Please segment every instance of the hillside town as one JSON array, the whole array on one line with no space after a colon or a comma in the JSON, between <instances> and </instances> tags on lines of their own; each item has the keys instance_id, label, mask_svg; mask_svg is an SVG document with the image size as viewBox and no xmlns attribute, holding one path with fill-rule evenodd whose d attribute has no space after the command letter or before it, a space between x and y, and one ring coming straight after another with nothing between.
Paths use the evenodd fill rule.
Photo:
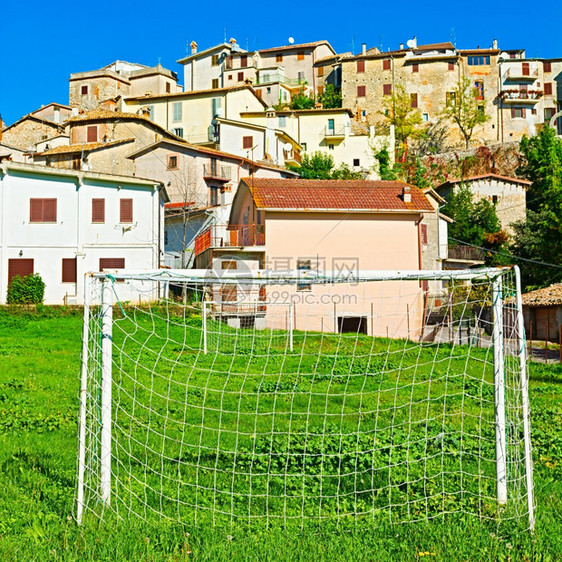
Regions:
<instances>
[{"instance_id":1,"label":"hillside town","mask_svg":"<svg viewBox=\"0 0 562 562\"><path fill-rule=\"evenodd\" d=\"M562 59L528 58L524 49L503 49L494 38L488 46L456 47L452 42L422 43L414 37L386 52L364 43L358 53L337 53L327 39L247 51L234 39L202 48L193 40L186 55L176 61L182 71L117 60L97 70L78 69L69 76L68 100L46 100L44 105L9 124L1 122L0 151L0 303L5 303L11 279L39 272L45 283L46 304L82 304L84 272L125 268L139 269L220 267L224 256L253 268L315 269L321 266L311 257L323 255L323 268L332 269L337 256L355 256L363 269L442 270L511 263L513 244L524 227L533 181L520 147L547 130L555 141L562 131ZM483 225L479 235L460 237L459 189L467 190L475 207L495 215L497 229ZM541 283L531 278L528 286L544 286L560 280L558 269ZM429 300L439 298L439 286L424 286Z\"/></svg>"}]
</instances>

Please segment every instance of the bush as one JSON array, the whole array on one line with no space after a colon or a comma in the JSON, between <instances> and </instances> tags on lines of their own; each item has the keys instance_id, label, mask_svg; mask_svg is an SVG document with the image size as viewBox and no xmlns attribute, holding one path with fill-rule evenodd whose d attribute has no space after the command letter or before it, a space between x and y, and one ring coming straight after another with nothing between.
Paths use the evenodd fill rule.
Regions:
<instances>
[{"instance_id":1,"label":"bush","mask_svg":"<svg viewBox=\"0 0 562 562\"><path fill-rule=\"evenodd\" d=\"M44 296L45 286L44 282L39 274L31 274L22 278L18 275L13 277L8 287L7 302L9 304L42 304Z\"/></svg>"}]
</instances>

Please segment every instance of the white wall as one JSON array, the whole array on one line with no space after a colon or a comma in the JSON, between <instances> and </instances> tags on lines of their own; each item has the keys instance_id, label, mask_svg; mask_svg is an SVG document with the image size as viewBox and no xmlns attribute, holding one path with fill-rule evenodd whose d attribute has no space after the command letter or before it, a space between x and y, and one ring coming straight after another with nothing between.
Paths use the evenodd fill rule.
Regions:
<instances>
[{"instance_id":1,"label":"white wall","mask_svg":"<svg viewBox=\"0 0 562 562\"><path fill-rule=\"evenodd\" d=\"M8 283L8 260L14 258L33 258L34 272L40 274L46 284L44 303L49 304L63 304L67 295L69 303L82 303L84 274L89 271L98 272L100 258L124 258L126 269L155 269L159 268L158 244L163 232L162 202L155 184L131 181L130 183L106 175L104 179L98 174L58 174L37 169L33 170L4 167L0 172L0 303L5 303ZM30 198L57 198L57 215L55 223L30 223ZM62 283L62 258L77 258L77 283ZM105 198L105 223L92 224L92 198ZM133 223L119 223L120 198L133 199ZM118 287L119 292L126 293L124 287Z\"/></svg>"}]
</instances>

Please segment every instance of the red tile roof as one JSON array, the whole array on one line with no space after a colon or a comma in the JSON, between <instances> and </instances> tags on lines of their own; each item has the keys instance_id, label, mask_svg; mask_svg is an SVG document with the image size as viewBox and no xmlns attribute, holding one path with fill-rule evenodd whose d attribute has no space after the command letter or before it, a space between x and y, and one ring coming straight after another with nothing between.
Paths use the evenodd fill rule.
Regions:
<instances>
[{"instance_id":1,"label":"red tile roof","mask_svg":"<svg viewBox=\"0 0 562 562\"><path fill-rule=\"evenodd\" d=\"M399 181L334 180L278 179L264 178L243 178L242 180L248 187L258 208L273 209L321 210L372 211L432 211L433 208L425 195L420 189ZM403 190L410 187L411 203L406 203L403 199Z\"/></svg>"},{"instance_id":2,"label":"red tile roof","mask_svg":"<svg viewBox=\"0 0 562 562\"><path fill-rule=\"evenodd\" d=\"M461 183L466 183L482 179L492 178L500 181L504 181L514 183L518 183L524 185L530 185L533 183L531 181L519 178L515 178L491 173L488 174L480 175L459 179L455 179L449 180L442 185Z\"/></svg>"},{"instance_id":3,"label":"red tile roof","mask_svg":"<svg viewBox=\"0 0 562 562\"><path fill-rule=\"evenodd\" d=\"M562 305L562 284L553 284L551 286L530 292L522 295L522 302L524 306L558 306Z\"/></svg>"}]
</instances>

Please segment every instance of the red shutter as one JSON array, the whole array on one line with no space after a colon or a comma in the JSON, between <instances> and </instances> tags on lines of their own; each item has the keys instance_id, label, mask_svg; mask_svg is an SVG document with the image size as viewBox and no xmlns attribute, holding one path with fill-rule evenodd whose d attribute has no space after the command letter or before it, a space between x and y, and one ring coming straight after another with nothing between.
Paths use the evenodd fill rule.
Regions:
<instances>
[{"instance_id":1,"label":"red shutter","mask_svg":"<svg viewBox=\"0 0 562 562\"><path fill-rule=\"evenodd\" d=\"M243 139L243 149L251 149L253 146L253 137L251 136L244 136Z\"/></svg>"},{"instance_id":2,"label":"red shutter","mask_svg":"<svg viewBox=\"0 0 562 562\"><path fill-rule=\"evenodd\" d=\"M529 63L522 63L522 72L523 76L529 76L530 72L530 70Z\"/></svg>"},{"instance_id":3,"label":"red shutter","mask_svg":"<svg viewBox=\"0 0 562 562\"><path fill-rule=\"evenodd\" d=\"M418 73L419 71L419 63L413 63L412 66L412 73Z\"/></svg>"},{"instance_id":4,"label":"red shutter","mask_svg":"<svg viewBox=\"0 0 562 562\"><path fill-rule=\"evenodd\" d=\"M391 68L391 63L390 59L384 59L383 62L383 70L390 70Z\"/></svg>"},{"instance_id":5,"label":"red shutter","mask_svg":"<svg viewBox=\"0 0 562 562\"><path fill-rule=\"evenodd\" d=\"M544 94L547 95L551 95L552 93L552 83L550 82L546 83L544 83Z\"/></svg>"},{"instance_id":6,"label":"red shutter","mask_svg":"<svg viewBox=\"0 0 562 562\"><path fill-rule=\"evenodd\" d=\"M101 273L106 270L125 269L125 258L99 258L99 269ZM117 279L118 282L123 282L123 280Z\"/></svg>"},{"instance_id":7,"label":"red shutter","mask_svg":"<svg viewBox=\"0 0 562 562\"><path fill-rule=\"evenodd\" d=\"M243 81L244 79L244 73L242 72L238 72L237 79L239 81Z\"/></svg>"},{"instance_id":8,"label":"red shutter","mask_svg":"<svg viewBox=\"0 0 562 562\"><path fill-rule=\"evenodd\" d=\"M133 199L120 199L120 223L133 223Z\"/></svg>"},{"instance_id":9,"label":"red shutter","mask_svg":"<svg viewBox=\"0 0 562 562\"><path fill-rule=\"evenodd\" d=\"M363 60L358 60L357 63L357 72L360 73L365 71L365 61Z\"/></svg>"},{"instance_id":10,"label":"red shutter","mask_svg":"<svg viewBox=\"0 0 562 562\"><path fill-rule=\"evenodd\" d=\"M45 222L56 223L57 219L57 199L55 198L44 199L36 198L32 198L30 201L30 222Z\"/></svg>"},{"instance_id":11,"label":"red shutter","mask_svg":"<svg viewBox=\"0 0 562 562\"><path fill-rule=\"evenodd\" d=\"M428 243L427 226L426 224L421 224L421 240L422 244L426 245Z\"/></svg>"},{"instance_id":12,"label":"red shutter","mask_svg":"<svg viewBox=\"0 0 562 562\"><path fill-rule=\"evenodd\" d=\"M92 223L105 223L105 199L92 199Z\"/></svg>"},{"instance_id":13,"label":"red shutter","mask_svg":"<svg viewBox=\"0 0 562 562\"><path fill-rule=\"evenodd\" d=\"M522 115L521 115L524 119L526 116L526 108L522 108L521 111Z\"/></svg>"},{"instance_id":14,"label":"red shutter","mask_svg":"<svg viewBox=\"0 0 562 562\"><path fill-rule=\"evenodd\" d=\"M411 107L413 108L417 108L418 106L418 95L417 93L413 93L411 94L410 95L411 103Z\"/></svg>"},{"instance_id":15,"label":"red shutter","mask_svg":"<svg viewBox=\"0 0 562 562\"><path fill-rule=\"evenodd\" d=\"M363 86L357 86L357 97L365 97L366 95L366 86L362 85Z\"/></svg>"},{"instance_id":16,"label":"red shutter","mask_svg":"<svg viewBox=\"0 0 562 562\"><path fill-rule=\"evenodd\" d=\"M448 70L450 71L454 71L455 69L455 63L451 62L449 62L448 65Z\"/></svg>"},{"instance_id":17,"label":"red shutter","mask_svg":"<svg viewBox=\"0 0 562 562\"><path fill-rule=\"evenodd\" d=\"M97 126L88 126L87 129L87 141L88 143L93 142L97 142Z\"/></svg>"},{"instance_id":18,"label":"red shutter","mask_svg":"<svg viewBox=\"0 0 562 562\"><path fill-rule=\"evenodd\" d=\"M34 271L34 259L15 258L17 259L8 259L8 286L14 276L18 275L24 277L33 273Z\"/></svg>"},{"instance_id":19,"label":"red shutter","mask_svg":"<svg viewBox=\"0 0 562 562\"><path fill-rule=\"evenodd\" d=\"M551 72L551 62L544 62L543 65L543 71L548 73Z\"/></svg>"},{"instance_id":20,"label":"red shutter","mask_svg":"<svg viewBox=\"0 0 562 562\"><path fill-rule=\"evenodd\" d=\"M77 262L76 258L62 258L62 283L76 283L77 279Z\"/></svg>"},{"instance_id":21,"label":"red shutter","mask_svg":"<svg viewBox=\"0 0 562 562\"><path fill-rule=\"evenodd\" d=\"M383 87L383 95L391 95L392 93L392 85L390 84L384 84Z\"/></svg>"},{"instance_id":22,"label":"red shutter","mask_svg":"<svg viewBox=\"0 0 562 562\"><path fill-rule=\"evenodd\" d=\"M514 107L512 107L511 110L511 117L514 118L516 117L516 112Z\"/></svg>"}]
</instances>

